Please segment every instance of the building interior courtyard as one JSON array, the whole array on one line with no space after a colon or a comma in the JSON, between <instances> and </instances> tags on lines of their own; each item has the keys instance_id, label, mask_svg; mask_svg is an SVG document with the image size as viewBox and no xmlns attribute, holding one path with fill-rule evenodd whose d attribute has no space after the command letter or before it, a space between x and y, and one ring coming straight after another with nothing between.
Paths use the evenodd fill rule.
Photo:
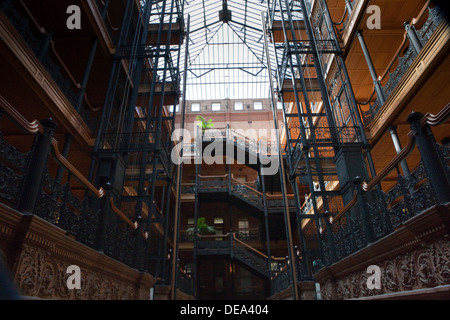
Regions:
<instances>
[{"instance_id":1,"label":"building interior courtyard","mask_svg":"<svg viewBox=\"0 0 450 320\"><path fill-rule=\"evenodd\" d=\"M450 27L446 1L415 0L3 0L0 9L0 299L89 300L409 300L450 299Z\"/></svg>"}]
</instances>

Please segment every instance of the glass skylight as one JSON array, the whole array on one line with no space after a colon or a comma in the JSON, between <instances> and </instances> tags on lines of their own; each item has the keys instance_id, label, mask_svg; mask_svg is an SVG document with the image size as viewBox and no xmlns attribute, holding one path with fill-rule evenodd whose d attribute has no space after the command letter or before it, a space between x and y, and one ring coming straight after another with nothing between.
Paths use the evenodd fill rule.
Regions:
<instances>
[{"instance_id":1,"label":"glass skylight","mask_svg":"<svg viewBox=\"0 0 450 320\"><path fill-rule=\"evenodd\" d=\"M262 22L262 13L267 14L267 0L187 0L185 4L185 22L190 14L190 35L186 98L188 100L255 99L270 98L269 74L267 70ZM180 67L183 67L184 53L184 45L182 47ZM230 15L224 14L224 7L229 10ZM274 57L274 53L269 56Z\"/></svg>"}]
</instances>

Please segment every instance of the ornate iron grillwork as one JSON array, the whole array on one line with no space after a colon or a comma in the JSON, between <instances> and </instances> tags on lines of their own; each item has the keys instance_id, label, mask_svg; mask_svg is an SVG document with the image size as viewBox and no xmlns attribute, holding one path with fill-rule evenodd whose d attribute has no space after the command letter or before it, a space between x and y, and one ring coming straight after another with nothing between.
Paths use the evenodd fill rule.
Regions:
<instances>
[{"instance_id":1,"label":"ornate iron grillwork","mask_svg":"<svg viewBox=\"0 0 450 320\"><path fill-rule=\"evenodd\" d=\"M5 140L0 127L0 156L2 160L0 163L0 198L9 204L15 206L18 195L21 189L24 174L26 170L30 155L30 152L24 153L20 152L13 146Z\"/></svg>"}]
</instances>

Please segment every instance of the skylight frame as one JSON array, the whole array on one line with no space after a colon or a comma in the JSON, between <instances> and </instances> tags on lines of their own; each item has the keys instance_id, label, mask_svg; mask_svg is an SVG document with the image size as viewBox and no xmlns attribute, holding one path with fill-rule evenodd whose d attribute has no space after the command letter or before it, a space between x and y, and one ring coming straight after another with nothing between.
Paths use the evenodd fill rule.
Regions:
<instances>
[{"instance_id":1,"label":"skylight frame","mask_svg":"<svg viewBox=\"0 0 450 320\"><path fill-rule=\"evenodd\" d=\"M267 69L264 48L264 41L262 21L262 15L267 13L267 0L227 0L228 8L231 12L231 20L225 23L219 19L219 12L222 8L223 0L191 0L185 2L185 22L190 14L191 27L189 50L186 99L191 100L251 99L264 99L270 97L269 75L274 77L276 73L274 68L270 73ZM205 59L204 55L213 52L222 51L222 57L225 57L226 44L232 47L236 46L235 42L239 42L241 58L235 56L235 61L225 60L221 62L211 56ZM272 67L276 68L275 55L271 51ZM220 35L226 29L227 36ZM212 50L208 47L221 47ZM184 51L181 55L184 61ZM268 50L273 50L271 45ZM181 66L185 62L180 61ZM220 46L221 40L224 45Z\"/></svg>"}]
</instances>

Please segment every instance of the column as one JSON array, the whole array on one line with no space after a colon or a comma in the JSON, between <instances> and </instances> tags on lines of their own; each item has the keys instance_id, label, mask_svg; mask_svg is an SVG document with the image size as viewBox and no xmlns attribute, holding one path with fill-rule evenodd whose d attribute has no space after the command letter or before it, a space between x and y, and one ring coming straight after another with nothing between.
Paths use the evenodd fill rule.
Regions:
<instances>
[{"instance_id":1,"label":"column","mask_svg":"<svg viewBox=\"0 0 450 320\"><path fill-rule=\"evenodd\" d=\"M377 99L380 105L380 107L384 104L385 100L384 94L382 91L381 85L379 81L378 82L378 77L375 69L369 52L361 31L358 31L357 34L358 39L360 43L364 56L368 65L370 73L372 77L377 95Z\"/></svg>"},{"instance_id":2,"label":"column","mask_svg":"<svg viewBox=\"0 0 450 320\"><path fill-rule=\"evenodd\" d=\"M405 29L407 33L407 36L410 41L410 45L412 45L416 53L419 53L423 47L421 42L417 35L416 31L413 25L411 25L409 21L408 21L403 24Z\"/></svg>"},{"instance_id":3,"label":"column","mask_svg":"<svg viewBox=\"0 0 450 320\"><path fill-rule=\"evenodd\" d=\"M41 123L44 128L42 133L37 134L33 143L31 158L28 165L27 172L24 178L23 185L19 198L17 210L25 214L33 214L35 205L41 194L44 175L47 170L48 159L52 146L52 141L57 125L51 118L41 121Z\"/></svg>"},{"instance_id":4,"label":"column","mask_svg":"<svg viewBox=\"0 0 450 320\"><path fill-rule=\"evenodd\" d=\"M398 137L396 129L397 127L392 125L388 127L388 130L391 135L392 140L394 144L395 149L397 153L397 154L401 152L402 148ZM402 160L401 163L400 162L403 171L403 175L406 177L408 177L410 175L410 171L407 164L406 160Z\"/></svg>"},{"instance_id":5,"label":"column","mask_svg":"<svg viewBox=\"0 0 450 320\"><path fill-rule=\"evenodd\" d=\"M433 191L438 204L447 204L450 200L450 182L448 176L447 169L444 165L438 152L434 136L428 123L423 126L421 124L421 119L423 118L423 114L414 111L407 119L410 125L420 152L422 161L428 177L430 185Z\"/></svg>"}]
</instances>

